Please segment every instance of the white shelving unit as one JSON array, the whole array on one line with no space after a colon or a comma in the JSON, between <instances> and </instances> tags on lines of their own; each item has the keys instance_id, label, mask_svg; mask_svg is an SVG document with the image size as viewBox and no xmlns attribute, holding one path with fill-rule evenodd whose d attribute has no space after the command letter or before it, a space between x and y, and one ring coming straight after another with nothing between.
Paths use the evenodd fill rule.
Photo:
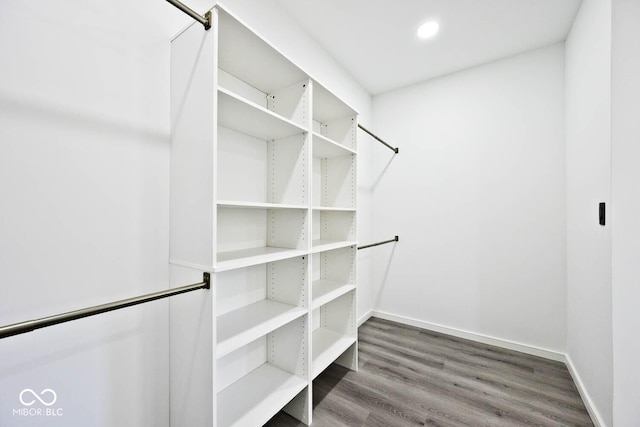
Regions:
<instances>
[{"instance_id":1,"label":"white shelving unit","mask_svg":"<svg viewBox=\"0 0 640 427\"><path fill-rule=\"evenodd\" d=\"M204 296L192 295L171 304L171 405L171 425L208 426L260 426L282 409L308 425L312 422L312 380L333 362L357 370L356 297L357 195L357 113L220 6L213 8L213 27L206 32L196 24L185 29L172 41L171 86L172 169L171 174L171 282L182 283L205 271L212 272L212 290Z\"/></svg>"}]
</instances>

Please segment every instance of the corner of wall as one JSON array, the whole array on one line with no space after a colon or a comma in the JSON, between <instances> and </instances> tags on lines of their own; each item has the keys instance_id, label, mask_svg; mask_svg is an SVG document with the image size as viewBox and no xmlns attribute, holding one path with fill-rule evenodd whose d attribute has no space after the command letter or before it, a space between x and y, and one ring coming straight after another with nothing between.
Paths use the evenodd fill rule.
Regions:
<instances>
[{"instance_id":1,"label":"corner of wall","mask_svg":"<svg viewBox=\"0 0 640 427\"><path fill-rule=\"evenodd\" d=\"M593 422L595 427L607 427L595 405L574 365L570 356L566 353L564 361L587 410Z\"/></svg>"}]
</instances>

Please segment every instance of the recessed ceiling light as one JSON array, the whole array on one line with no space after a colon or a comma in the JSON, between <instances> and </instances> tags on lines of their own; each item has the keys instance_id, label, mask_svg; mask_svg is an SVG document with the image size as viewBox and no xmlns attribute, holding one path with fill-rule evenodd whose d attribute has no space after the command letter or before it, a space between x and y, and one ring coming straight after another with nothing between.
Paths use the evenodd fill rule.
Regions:
<instances>
[{"instance_id":1,"label":"recessed ceiling light","mask_svg":"<svg viewBox=\"0 0 640 427\"><path fill-rule=\"evenodd\" d=\"M439 29L439 24L435 21L428 21L420 26L417 31L418 37L422 39L428 39L436 35Z\"/></svg>"}]
</instances>

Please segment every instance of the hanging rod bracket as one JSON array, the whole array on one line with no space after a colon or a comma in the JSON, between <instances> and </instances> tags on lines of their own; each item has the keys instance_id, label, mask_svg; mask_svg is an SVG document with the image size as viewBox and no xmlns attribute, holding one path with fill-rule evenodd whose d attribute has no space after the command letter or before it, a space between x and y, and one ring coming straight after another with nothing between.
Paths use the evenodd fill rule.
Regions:
<instances>
[{"instance_id":1,"label":"hanging rod bracket","mask_svg":"<svg viewBox=\"0 0 640 427\"><path fill-rule=\"evenodd\" d=\"M203 275L203 282L204 284L203 289L210 289L210 273L208 272L204 272Z\"/></svg>"},{"instance_id":2,"label":"hanging rod bracket","mask_svg":"<svg viewBox=\"0 0 640 427\"><path fill-rule=\"evenodd\" d=\"M209 30L211 28L212 24L212 13L210 10L206 12L204 16L206 20L206 21L203 25L205 30Z\"/></svg>"},{"instance_id":3,"label":"hanging rod bracket","mask_svg":"<svg viewBox=\"0 0 640 427\"><path fill-rule=\"evenodd\" d=\"M204 16L199 14L178 0L166 0L175 7L191 17L202 24L205 30L209 30L212 25L212 15L211 11L206 12Z\"/></svg>"}]
</instances>

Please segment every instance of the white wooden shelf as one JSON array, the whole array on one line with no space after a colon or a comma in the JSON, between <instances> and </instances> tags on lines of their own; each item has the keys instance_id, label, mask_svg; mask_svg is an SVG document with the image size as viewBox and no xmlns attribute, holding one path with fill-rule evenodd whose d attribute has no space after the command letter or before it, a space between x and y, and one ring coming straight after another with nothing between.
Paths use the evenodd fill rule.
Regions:
<instances>
[{"instance_id":1,"label":"white wooden shelf","mask_svg":"<svg viewBox=\"0 0 640 427\"><path fill-rule=\"evenodd\" d=\"M239 201L227 200L218 200L217 204L218 207L233 208L261 209L307 209L307 206L300 205L286 204L271 203L255 202Z\"/></svg>"},{"instance_id":2,"label":"white wooden shelf","mask_svg":"<svg viewBox=\"0 0 640 427\"><path fill-rule=\"evenodd\" d=\"M312 353L312 379L314 379L332 363L353 344L357 341L354 337L347 336L324 328L318 328L313 332Z\"/></svg>"},{"instance_id":3,"label":"white wooden shelf","mask_svg":"<svg viewBox=\"0 0 640 427\"><path fill-rule=\"evenodd\" d=\"M344 117L352 116L358 114L355 110L346 104L321 85L314 81L313 115L313 120L324 123Z\"/></svg>"},{"instance_id":4,"label":"white wooden shelf","mask_svg":"<svg viewBox=\"0 0 640 427\"><path fill-rule=\"evenodd\" d=\"M357 241L330 240L326 239L317 239L312 242L312 248L311 252L314 253L322 252L351 246L357 245Z\"/></svg>"},{"instance_id":5,"label":"white wooden shelf","mask_svg":"<svg viewBox=\"0 0 640 427\"><path fill-rule=\"evenodd\" d=\"M331 158L351 155L355 154L355 151L340 144L316 132L313 132L313 156L319 158Z\"/></svg>"},{"instance_id":6,"label":"white wooden shelf","mask_svg":"<svg viewBox=\"0 0 640 427\"><path fill-rule=\"evenodd\" d=\"M219 358L267 334L305 314L306 310L302 308L270 300L262 300L217 317L217 335L216 356Z\"/></svg>"},{"instance_id":7,"label":"white wooden shelf","mask_svg":"<svg viewBox=\"0 0 640 427\"><path fill-rule=\"evenodd\" d=\"M314 205L312 209L318 211L333 211L352 212L356 212L356 208L340 206L332 206Z\"/></svg>"},{"instance_id":8,"label":"white wooden shelf","mask_svg":"<svg viewBox=\"0 0 640 427\"><path fill-rule=\"evenodd\" d=\"M255 137L262 140L279 139L306 132L307 130L292 121L285 118L259 105L249 101L223 88L218 88L218 125Z\"/></svg>"},{"instance_id":9,"label":"white wooden shelf","mask_svg":"<svg viewBox=\"0 0 640 427\"><path fill-rule=\"evenodd\" d=\"M320 279L313 282L312 295L313 296L311 309L314 310L355 289L355 285L337 281L325 279Z\"/></svg>"},{"instance_id":10,"label":"white wooden shelf","mask_svg":"<svg viewBox=\"0 0 640 427\"><path fill-rule=\"evenodd\" d=\"M348 212L356 212L356 208L338 207L331 207L317 206L313 206L312 209L316 211L327 211Z\"/></svg>"},{"instance_id":11,"label":"white wooden shelf","mask_svg":"<svg viewBox=\"0 0 640 427\"><path fill-rule=\"evenodd\" d=\"M295 249L274 247L259 247L233 251L223 252L217 253L217 263L212 272L219 272L256 265L306 255L307 251Z\"/></svg>"},{"instance_id":12,"label":"white wooden shelf","mask_svg":"<svg viewBox=\"0 0 640 427\"><path fill-rule=\"evenodd\" d=\"M217 417L218 427L230 427L259 426L264 424L284 406L307 386L307 382L303 379L278 368L271 364L265 363L223 390L217 393L217 404L218 412Z\"/></svg>"}]
</instances>

